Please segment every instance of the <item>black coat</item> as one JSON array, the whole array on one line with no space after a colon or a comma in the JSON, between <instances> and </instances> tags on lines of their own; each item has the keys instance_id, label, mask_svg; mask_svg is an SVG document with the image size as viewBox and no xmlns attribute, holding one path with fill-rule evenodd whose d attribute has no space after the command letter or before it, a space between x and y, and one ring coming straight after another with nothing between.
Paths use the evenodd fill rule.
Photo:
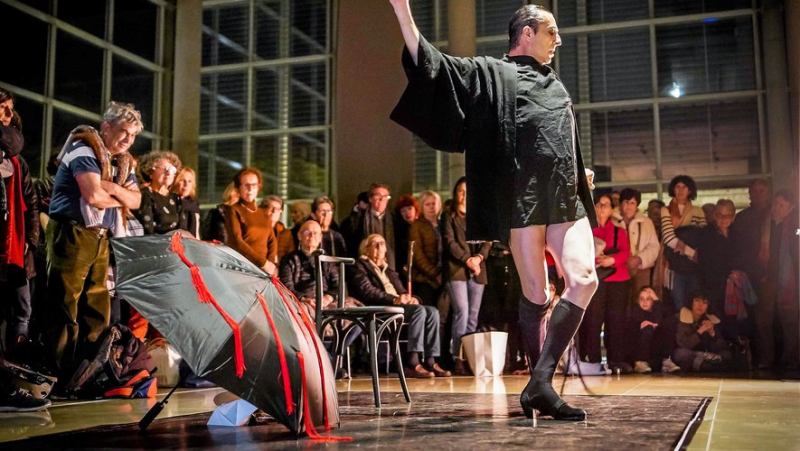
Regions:
<instances>
[{"instance_id":1,"label":"black coat","mask_svg":"<svg viewBox=\"0 0 800 451\"><path fill-rule=\"evenodd\" d=\"M385 291L383 284L378 276L371 267L371 263L364 259L360 259L355 262L353 281L351 285L352 294L366 305L383 305L390 306L394 304L394 300L396 296L390 294ZM407 292L402 283L396 271L387 267L386 274L398 294L404 294Z\"/></svg>"},{"instance_id":2,"label":"black coat","mask_svg":"<svg viewBox=\"0 0 800 451\"><path fill-rule=\"evenodd\" d=\"M515 63L490 57L456 58L441 53L420 36L418 64L414 64L406 48L403 54L403 63L408 80L408 86L391 116L393 120L413 132L435 149L451 152L464 152L466 157L467 195L467 240L504 241L508 239L515 209L518 208L515 189L515 181L526 166L518 161L516 134L517 67ZM586 178L579 145L575 136L575 166L570 168L554 167L542 168L537 177L546 177L562 184L554 191L566 200L553 201L551 208L562 209L565 220L578 220L574 206L581 202L592 226L596 227L596 218L591 195ZM537 150L544 144L564 141L562 120L566 112L574 118L572 102L560 102L552 114L541 117L538 125L542 135L533 145ZM541 85L548 95L555 84L542 80ZM567 170L576 174L572 185L566 179ZM552 176L559 173L566 176L560 178Z\"/></svg>"}]
</instances>

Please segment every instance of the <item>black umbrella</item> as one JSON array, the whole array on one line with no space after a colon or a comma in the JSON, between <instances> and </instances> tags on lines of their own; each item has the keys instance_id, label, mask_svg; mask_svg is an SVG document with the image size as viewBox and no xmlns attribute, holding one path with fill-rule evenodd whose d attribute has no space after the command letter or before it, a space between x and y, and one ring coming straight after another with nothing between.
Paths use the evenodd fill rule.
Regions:
<instances>
[{"instance_id":1,"label":"black umbrella","mask_svg":"<svg viewBox=\"0 0 800 451\"><path fill-rule=\"evenodd\" d=\"M171 236L157 235L113 239L112 244L117 266L116 290L173 344L195 373L225 388L268 413L295 433L306 432L313 438L338 439L318 436L315 426L329 427L340 422L334 375L329 358L310 318L286 287L230 248L192 239L185 239L176 233Z\"/></svg>"}]
</instances>

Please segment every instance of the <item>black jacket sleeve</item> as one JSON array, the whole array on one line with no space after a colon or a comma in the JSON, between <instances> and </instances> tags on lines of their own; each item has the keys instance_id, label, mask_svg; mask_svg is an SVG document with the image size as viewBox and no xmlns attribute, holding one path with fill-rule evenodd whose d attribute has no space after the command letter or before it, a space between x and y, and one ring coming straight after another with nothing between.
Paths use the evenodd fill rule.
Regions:
<instances>
[{"instance_id":1,"label":"black jacket sleeve","mask_svg":"<svg viewBox=\"0 0 800 451\"><path fill-rule=\"evenodd\" d=\"M382 286L378 286L374 281L375 278L370 275L369 263L363 260L360 260L355 263L353 282L352 286L354 296L367 305L393 305L395 297L384 290Z\"/></svg>"}]
</instances>

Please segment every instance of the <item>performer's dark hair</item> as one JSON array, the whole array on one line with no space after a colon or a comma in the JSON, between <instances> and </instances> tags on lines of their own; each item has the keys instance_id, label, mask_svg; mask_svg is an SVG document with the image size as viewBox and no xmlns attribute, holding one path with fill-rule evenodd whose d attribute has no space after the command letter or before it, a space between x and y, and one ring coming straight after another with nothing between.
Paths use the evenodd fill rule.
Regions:
<instances>
[{"instance_id":1,"label":"performer's dark hair","mask_svg":"<svg viewBox=\"0 0 800 451\"><path fill-rule=\"evenodd\" d=\"M682 183L688 187L690 191L688 198L689 201L697 199L697 189L696 184L693 178L687 175L678 175L673 178L670 183L668 189L668 193L670 197L675 197L675 187L678 183Z\"/></svg>"},{"instance_id":2,"label":"performer's dark hair","mask_svg":"<svg viewBox=\"0 0 800 451\"><path fill-rule=\"evenodd\" d=\"M519 38L525 26L530 26L534 33L538 33L539 24L545 21L543 13L550 13L550 11L542 6L538 5L525 5L518 9L510 19L508 32L509 40L509 49L511 50L517 47L519 43Z\"/></svg>"},{"instance_id":3,"label":"performer's dark hair","mask_svg":"<svg viewBox=\"0 0 800 451\"><path fill-rule=\"evenodd\" d=\"M627 201L625 200L635 199L637 203L637 207L641 202L641 192L635 189L631 188L624 188L620 193L620 202Z\"/></svg>"}]
</instances>

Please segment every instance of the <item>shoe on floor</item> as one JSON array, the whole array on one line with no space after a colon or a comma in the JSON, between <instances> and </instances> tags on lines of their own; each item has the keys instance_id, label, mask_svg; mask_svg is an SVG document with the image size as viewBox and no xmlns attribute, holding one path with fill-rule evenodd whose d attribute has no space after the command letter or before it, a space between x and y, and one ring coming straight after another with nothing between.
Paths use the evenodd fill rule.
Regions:
<instances>
[{"instance_id":1,"label":"shoe on floor","mask_svg":"<svg viewBox=\"0 0 800 451\"><path fill-rule=\"evenodd\" d=\"M452 373L449 371L445 370L438 365L439 364L434 363L430 370L435 376L436 377L451 377Z\"/></svg>"},{"instance_id":2,"label":"shoe on floor","mask_svg":"<svg viewBox=\"0 0 800 451\"><path fill-rule=\"evenodd\" d=\"M413 368L407 368L409 367L404 368L404 373L407 378L431 378L435 377L435 373L426 370L420 363Z\"/></svg>"},{"instance_id":3,"label":"shoe on floor","mask_svg":"<svg viewBox=\"0 0 800 451\"><path fill-rule=\"evenodd\" d=\"M633 367L626 362L614 362L607 365L614 373L619 374L629 374L633 372Z\"/></svg>"},{"instance_id":4,"label":"shoe on floor","mask_svg":"<svg viewBox=\"0 0 800 451\"><path fill-rule=\"evenodd\" d=\"M51 405L51 401L48 399L37 399L27 390L18 388L0 397L0 412L32 412L44 410Z\"/></svg>"},{"instance_id":5,"label":"shoe on floor","mask_svg":"<svg viewBox=\"0 0 800 451\"><path fill-rule=\"evenodd\" d=\"M650 373L652 370L650 366L647 362L643 361L636 361L634 367L634 372L641 374L644 373Z\"/></svg>"},{"instance_id":6,"label":"shoe on floor","mask_svg":"<svg viewBox=\"0 0 800 451\"><path fill-rule=\"evenodd\" d=\"M663 360L662 361L662 372L665 373L672 373L677 372L681 370L680 366L679 366L672 361L671 358L667 358Z\"/></svg>"}]
</instances>

